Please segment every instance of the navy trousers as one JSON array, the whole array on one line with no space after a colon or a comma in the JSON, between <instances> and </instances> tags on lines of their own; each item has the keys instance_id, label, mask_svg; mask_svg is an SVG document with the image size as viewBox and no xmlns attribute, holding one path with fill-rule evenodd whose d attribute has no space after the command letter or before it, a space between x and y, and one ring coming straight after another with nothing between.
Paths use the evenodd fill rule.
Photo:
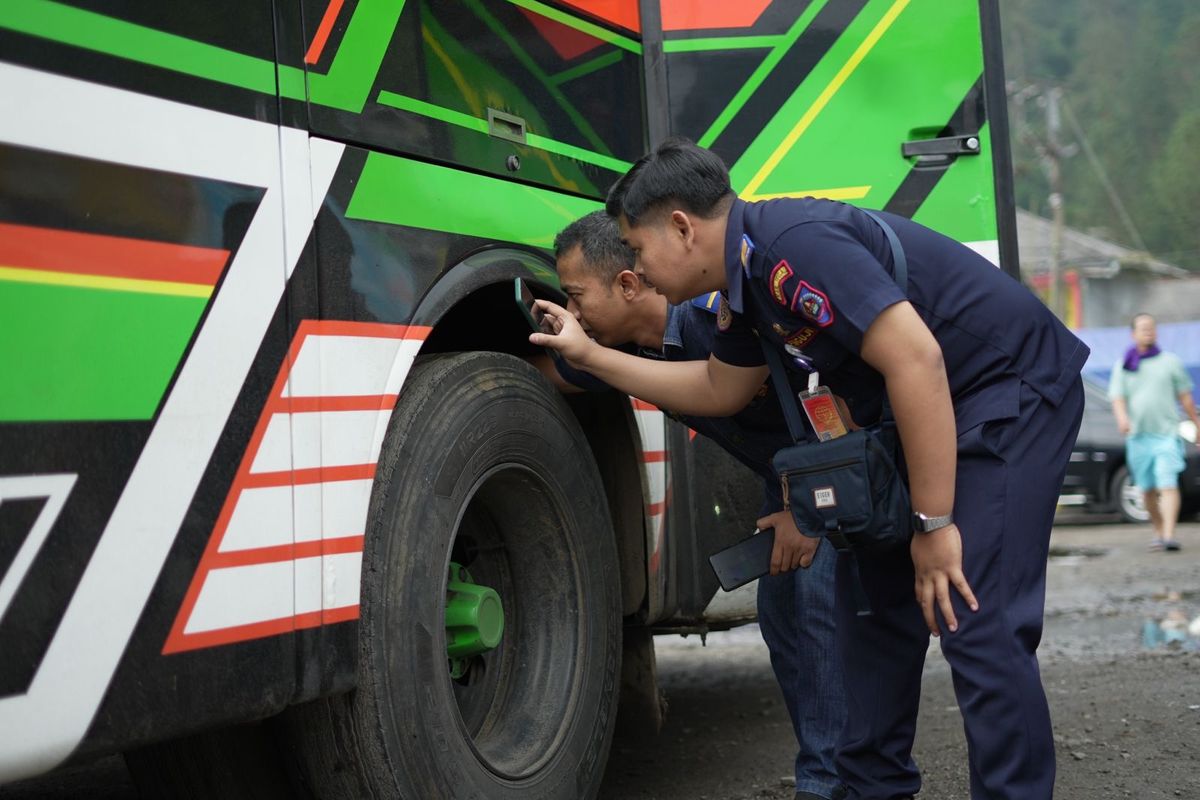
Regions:
<instances>
[{"instance_id":1,"label":"navy trousers","mask_svg":"<svg viewBox=\"0 0 1200 800\"><path fill-rule=\"evenodd\" d=\"M951 671L967 739L972 800L1050 800L1054 789L1055 759L1051 721L1035 653L1042 633L1049 538L1058 495L1082 417L1083 387L1078 381L1056 408L1022 384L1019 417L987 422L959 434L954 515L962 535L964 572L981 607L973 614L952 588L951 593L959 628L954 634L943 631L940 642ZM837 600L839 649L846 677L848 719L839 744L838 770L853 799L886 800L909 797L919 791L922 782L911 753L929 633L916 602L911 554L905 550L883 557L858 559L862 580L872 606L872 616L856 617L845 566L839 567Z\"/></svg>"}]
</instances>

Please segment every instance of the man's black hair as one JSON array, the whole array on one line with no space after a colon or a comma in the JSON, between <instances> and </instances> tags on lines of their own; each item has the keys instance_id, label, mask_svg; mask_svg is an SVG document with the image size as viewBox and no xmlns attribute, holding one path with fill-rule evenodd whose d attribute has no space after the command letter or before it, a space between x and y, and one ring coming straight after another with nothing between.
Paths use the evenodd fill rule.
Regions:
<instances>
[{"instance_id":1,"label":"man's black hair","mask_svg":"<svg viewBox=\"0 0 1200 800\"><path fill-rule=\"evenodd\" d=\"M635 226L648 214L669 203L675 204L688 212L708 220L725 210L725 201L733 196L728 171L721 159L711 151L700 147L683 137L670 137L651 152L642 157L610 190L606 202L606 213L615 218L624 214L630 225Z\"/></svg>"},{"instance_id":2,"label":"man's black hair","mask_svg":"<svg viewBox=\"0 0 1200 800\"><path fill-rule=\"evenodd\" d=\"M609 286L620 272L634 269L635 257L632 251L620 241L620 233L616 220L599 209L578 219L559 232L554 241L555 258L559 258L577 246L581 247L585 269L600 279L604 285Z\"/></svg>"}]
</instances>

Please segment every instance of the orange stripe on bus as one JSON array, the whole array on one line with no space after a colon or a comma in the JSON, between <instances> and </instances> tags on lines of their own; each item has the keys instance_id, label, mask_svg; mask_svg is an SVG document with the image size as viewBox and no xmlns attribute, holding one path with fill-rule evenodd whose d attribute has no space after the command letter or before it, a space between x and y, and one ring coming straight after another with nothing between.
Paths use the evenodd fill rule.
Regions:
<instances>
[{"instance_id":1,"label":"orange stripe on bus","mask_svg":"<svg viewBox=\"0 0 1200 800\"><path fill-rule=\"evenodd\" d=\"M46 228L0 223L0 265L53 272L214 286L229 258L229 250L191 246Z\"/></svg>"},{"instance_id":2,"label":"orange stripe on bus","mask_svg":"<svg viewBox=\"0 0 1200 800\"><path fill-rule=\"evenodd\" d=\"M209 561L208 568L212 570L272 563L330 555L359 552L363 551L364 537L360 535L308 541L218 553Z\"/></svg>"},{"instance_id":3,"label":"orange stripe on bus","mask_svg":"<svg viewBox=\"0 0 1200 800\"><path fill-rule=\"evenodd\" d=\"M397 394L345 396L299 396L287 398L281 402L278 413L303 413L345 411L381 411L393 409L398 398Z\"/></svg>"},{"instance_id":4,"label":"orange stripe on bus","mask_svg":"<svg viewBox=\"0 0 1200 800\"><path fill-rule=\"evenodd\" d=\"M330 34L343 5L345 0L331 0L320 22L309 49L305 55L305 64L315 64L319 61Z\"/></svg>"},{"instance_id":5,"label":"orange stripe on bus","mask_svg":"<svg viewBox=\"0 0 1200 800\"><path fill-rule=\"evenodd\" d=\"M310 335L320 335L402 339L424 341L432 331L432 327L428 326L333 320L303 320L297 334ZM303 337L298 335L296 340L297 348L302 343Z\"/></svg>"},{"instance_id":6,"label":"orange stripe on bus","mask_svg":"<svg viewBox=\"0 0 1200 800\"><path fill-rule=\"evenodd\" d=\"M328 466L273 472L251 473L241 478L241 488L261 488L363 479L374 479L377 464L368 464L341 466Z\"/></svg>"}]
</instances>

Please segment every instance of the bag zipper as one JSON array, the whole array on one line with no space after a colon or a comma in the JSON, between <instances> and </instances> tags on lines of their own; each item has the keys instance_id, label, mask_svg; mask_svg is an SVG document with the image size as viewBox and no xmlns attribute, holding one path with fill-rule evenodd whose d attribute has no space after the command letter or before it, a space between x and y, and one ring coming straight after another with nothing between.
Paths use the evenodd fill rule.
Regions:
<instances>
[{"instance_id":1,"label":"bag zipper","mask_svg":"<svg viewBox=\"0 0 1200 800\"><path fill-rule=\"evenodd\" d=\"M785 509L790 508L790 489L788 477L792 475L802 475L818 473L853 465L861 462L860 458L852 458L846 460L803 469L789 470L779 474L781 485L783 504Z\"/></svg>"}]
</instances>

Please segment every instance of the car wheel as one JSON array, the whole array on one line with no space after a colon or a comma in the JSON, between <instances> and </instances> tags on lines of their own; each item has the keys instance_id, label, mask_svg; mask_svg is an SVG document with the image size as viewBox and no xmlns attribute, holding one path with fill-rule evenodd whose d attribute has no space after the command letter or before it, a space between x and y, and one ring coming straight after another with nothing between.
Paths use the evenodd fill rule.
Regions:
<instances>
[{"instance_id":1,"label":"car wheel","mask_svg":"<svg viewBox=\"0 0 1200 800\"><path fill-rule=\"evenodd\" d=\"M1143 492L1134 483L1127 467L1122 465L1115 471L1110 486L1110 496L1123 521L1130 523L1144 523L1150 521L1150 515L1145 506Z\"/></svg>"},{"instance_id":2,"label":"car wheel","mask_svg":"<svg viewBox=\"0 0 1200 800\"><path fill-rule=\"evenodd\" d=\"M569 800L596 796L613 731L621 649L621 613L617 553L602 482L583 433L563 400L535 370L514 357L493 353L463 353L418 360L390 421L372 497L362 575L358 685L356 691L296 708L287 716L303 780L319 798L450 798Z\"/></svg>"}]
</instances>

